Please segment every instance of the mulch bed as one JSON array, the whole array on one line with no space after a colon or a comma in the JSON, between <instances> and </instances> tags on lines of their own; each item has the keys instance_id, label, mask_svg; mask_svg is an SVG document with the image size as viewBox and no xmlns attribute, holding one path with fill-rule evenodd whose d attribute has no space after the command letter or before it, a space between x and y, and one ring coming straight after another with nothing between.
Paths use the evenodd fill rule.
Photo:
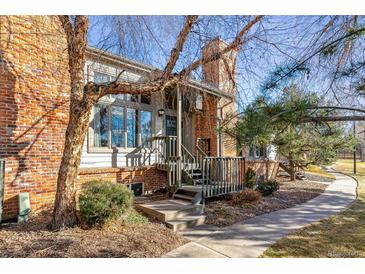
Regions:
<instances>
[{"instance_id":1,"label":"mulch bed","mask_svg":"<svg viewBox=\"0 0 365 274\"><path fill-rule=\"evenodd\" d=\"M47 230L47 225L50 221L50 210L45 210L32 217L28 223L24 224L6 224L0 225L0 257L75 257L79 258L86 257L132 257L145 258L158 257L182 245L186 242L183 238L174 233L163 225L158 223L152 223L133 225L126 225L116 222L111 223L101 228L83 229L79 227L71 228L63 231L55 232Z\"/></svg>"},{"instance_id":2,"label":"mulch bed","mask_svg":"<svg viewBox=\"0 0 365 274\"><path fill-rule=\"evenodd\" d=\"M271 196L263 197L262 200L255 204L244 204L240 206L232 206L229 201L230 199L229 195L219 198L212 199L207 201L205 211L207 216L206 223L221 227L227 226L237 222L246 220L255 216L283 209L292 207L310 200L323 193L328 184L310 181L297 181L291 182L286 178L277 178L280 183L280 189Z\"/></svg>"}]
</instances>

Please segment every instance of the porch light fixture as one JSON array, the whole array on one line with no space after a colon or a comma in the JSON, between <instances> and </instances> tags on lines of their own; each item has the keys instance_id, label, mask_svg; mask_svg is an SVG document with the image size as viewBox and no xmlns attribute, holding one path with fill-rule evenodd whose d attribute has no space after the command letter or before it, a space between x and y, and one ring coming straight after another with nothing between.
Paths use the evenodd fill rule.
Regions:
<instances>
[{"instance_id":1,"label":"porch light fixture","mask_svg":"<svg viewBox=\"0 0 365 274\"><path fill-rule=\"evenodd\" d=\"M163 116L165 114L165 110L163 109L159 109L158 112L158 116Z\"/></svg>"}]
</instances>

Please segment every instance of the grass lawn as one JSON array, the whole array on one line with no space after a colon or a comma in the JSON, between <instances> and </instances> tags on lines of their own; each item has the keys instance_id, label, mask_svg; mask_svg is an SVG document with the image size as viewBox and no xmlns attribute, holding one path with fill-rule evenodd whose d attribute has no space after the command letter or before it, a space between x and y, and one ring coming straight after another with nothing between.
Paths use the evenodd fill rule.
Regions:
<instances>
[{"instance_id":1,"label":"grass lawn","mask_svg":"<svg viewBox=\"0 0 365 274\"><path fill-rule=\"evenodd\" d=\"M310 173L309 174L319 175L319 176L334 180L335 180L335 176L332 174L327 173L327 172L320 167L315 165L309 165L306 171L305 172L306 174Z\"/></svg>"},{"instance_id":2,"label":"grass lawn","mask_svg":"<svg viewBox=\"0 0 365 274\"><path fill-rule=\"evenodd\" d=\"M348 209L343 212L308 226L278 241L261 255L261 257L365 257L365 163L358 163L358 174L356 177L359 183L358 190L358 198ZM353 171L353 164L351 160L340 160L335 165L336 170L351 174Z\"/></svg>"}]
</instances>

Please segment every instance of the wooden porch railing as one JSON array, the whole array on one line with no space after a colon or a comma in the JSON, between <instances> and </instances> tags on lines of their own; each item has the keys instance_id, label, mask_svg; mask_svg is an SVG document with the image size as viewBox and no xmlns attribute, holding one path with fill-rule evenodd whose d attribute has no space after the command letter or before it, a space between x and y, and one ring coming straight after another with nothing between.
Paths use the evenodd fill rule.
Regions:
<instances>
[{"instance_id":1,"label":"wooden porch railing","mask_svg":"<svg viewBox=\"0 0 365 274\"><path fill-rule=\"evenodd\" d=\"M205 157L202 162L203 162L202 168L203 176L203 184L202 188L203 196L206 198L214 196L218 196L242 190L244 188L245 176L245 157Z\"/></svg>"}]
</instances>

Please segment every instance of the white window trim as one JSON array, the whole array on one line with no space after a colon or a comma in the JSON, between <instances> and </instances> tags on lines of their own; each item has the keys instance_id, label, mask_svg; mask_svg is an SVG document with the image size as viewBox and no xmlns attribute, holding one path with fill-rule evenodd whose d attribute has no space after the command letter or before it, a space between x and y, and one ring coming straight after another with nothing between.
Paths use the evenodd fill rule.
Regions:
<instances>
[{"instance_id":1,"label":"white window trim","mask_svg":"<svg viewBox=\"0 0 365 274\"><path fill-rule=\"evenodd\" d=\"M110 128L111 120L111 107L114 106L123 108L124 116L124 133L125 147L116 147L118 153L128 153L134 151L137 147L141 145L141 141L142 137L141 132L140 116L137 122L137 146L132 148L127 147L126 115L127 108L134 109L138 111L144 111L151 112L151 136L153 136L155 132L155 122L153 118L155 115L155 110L151 104L149 105L140 103L140 95L138 99L139 102L134 102L126 101L118 99L113 99L109 97L105 98L101 98L97 104L107 105L108 109L108 117L109 121L108 130L108 147L96 147L94 144L94 127L93 123L94 115L94 107L93 107L90 118L88 134L88 139L87 143L88 153L113 153L114 151L111 145L111 132Z\"/></svg>"}]
</instances>

